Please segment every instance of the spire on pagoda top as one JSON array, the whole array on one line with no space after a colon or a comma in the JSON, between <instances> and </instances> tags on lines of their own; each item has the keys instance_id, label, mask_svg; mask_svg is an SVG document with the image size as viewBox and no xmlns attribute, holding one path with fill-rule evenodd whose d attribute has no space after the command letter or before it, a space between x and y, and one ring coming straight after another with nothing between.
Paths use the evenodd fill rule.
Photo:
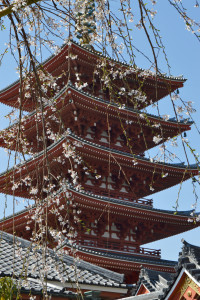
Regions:
<instances>
[{"instance_id":1,"label":"spire on pagoda top","mask_svg":"<svg viewBox=\"0 0 200 300\"><path fill-rule=\"evenodd\" d=\"M75 2L76 21L75 19L76 25L76 37L80 40L80 44L86 46L90 49L93 49L90 44L91 44L92 37L95 33L96 28L95 15L95 4L94 0L79 0Z\"/></svg>"}]
</instances>

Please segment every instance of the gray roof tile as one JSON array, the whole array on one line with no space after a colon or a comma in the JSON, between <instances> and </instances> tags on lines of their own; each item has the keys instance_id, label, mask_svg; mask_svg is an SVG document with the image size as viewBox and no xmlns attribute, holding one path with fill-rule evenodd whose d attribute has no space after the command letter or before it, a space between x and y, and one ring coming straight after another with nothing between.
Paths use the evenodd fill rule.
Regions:
<instances>
[{"instance_id":1,"label":"gray roof tile","mask_svg":"<svg viewBox=\"0 0 200 300\"><path fill-rule=\"evenodd\" d=\"M175 282L176 278L178 277L180 273L183 268L187 270L194 279L198 282L200 287L200 247L191 244L182 239L183 244L182 251L179 253L178 266L176 274L174 277L173 281L168 284L168 286L164 292L163 295L161 295L159 299L165 299L165 297Z\"/></svg>"},{"instance_id":2,"label":"gray roof tile","mask_svg":"<svg viewBox=\"0 0 200 300\"><path fill-rule=\"evenodd\" d=\"M80 260L80 261L76 263L76 269L74 260L71 256L64 255L60 258L52 249L47 249L46 264L46 274L43 274L43 264L42 253L33 247L32 243L23 239L15 237L15 245L13 242L13 235L0 231L0 276L11 276L20 277L25 275L31 278L36 278L41 279L45 277L49 280L60 280L61 276L65 282L76 282L78 277L79 283L85 283L95 285L120 287L123 282L123 275L91 264ZM16 241L21 243L17 245Z\"/></svg>"},{"instance_id":3,"label":"gray roof tile","mask_svg":"<svg viewBox=\"0 0 200 300\"><path fill-rule=\"evenodd\" d=\"M74 296L73 298L76 298L76 293L72 292L73 291L64 290L63 287L53 287L51 286L47 283L45 287L44 287L38 279L37 281L30 278L25 279L21 279L19 278L17 279L13 279L14 286L18 289L16 290L20 290L20 293L32 294L34 295L37 294L42 294L45 288L46 292L49 294L54 295L58 295L63 297L67 297Z\"/></svg>"},{"instance_id":4,"label":"gray roof tile","mask_svg":"<svg viewBox=\"0 0 200 300\"><path fill-rule=\"evenodd\" d=\"M83 246L76 245L75 247L80 251L97 255L102 257L106 257L111 258L122 260L139 263L141 264L144 263L155 265L160 265L168 267L175 267L177 264L177 262L163 259L159 259L150 257L139 256L132 254L120 253L120 254L107 251L106 252L102 250L94 251L96 250L89 249ZM66 245L70 246L67 241L66 239Z\"/></svg>"}]
</instances>

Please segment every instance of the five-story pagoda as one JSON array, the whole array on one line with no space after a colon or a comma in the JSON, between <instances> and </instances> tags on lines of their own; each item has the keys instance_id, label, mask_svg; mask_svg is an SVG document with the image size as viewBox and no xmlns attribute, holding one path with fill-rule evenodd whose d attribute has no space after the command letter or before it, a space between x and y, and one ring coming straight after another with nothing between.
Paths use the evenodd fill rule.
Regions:
<instances>
[{"instance_id":1,"label":"five-story pagoda","mask_svg":"<svg viewBox=\"0 0 200 300\"><path fill-rule=\"evenodd\" d=\"M157 101L183 86L185 79L153 74L108 58L87 45L80 45L70 40L56 55L49 58L38 71L44 74L43 81L49 101L40 102L34 89L37 80L31 75L23 80L23 85L28 84L28 89L22 91L21 109L30 113L19 122L1 132L0 146L24 153L34 153L33 157L0 175L0 192L7 194L34 199L36 204L30 209L26 210L0 221L0 229L28 239L33 237L37 239L41 233L40 225L45 227L45 232L49 245L56 246L56 231L67 237L63 246L67 249L76 248L80 258L125 274L127 282L136 282L141 266L156 270L170 272L174 271L175 263L160 259L160 250L142 248L141 245L180 233L193 228L198 225L187 222L191 212L177 212L162 210L153 208L153 201L144 197L173 186L198 174L197 165L172 164L145 159L144 152L190 129L191 123L186 120L179 122L172 119L167 120L142 112L143 108ZM15 108L19 108L19 87L21 83L17 82L0 92L0 101ZM81 32L84 43L88 42L88 36ZM52 78L56 81L54 86L49 83ZM19 128L24 128L19 133Z\"/></svg>"}]
</instances>

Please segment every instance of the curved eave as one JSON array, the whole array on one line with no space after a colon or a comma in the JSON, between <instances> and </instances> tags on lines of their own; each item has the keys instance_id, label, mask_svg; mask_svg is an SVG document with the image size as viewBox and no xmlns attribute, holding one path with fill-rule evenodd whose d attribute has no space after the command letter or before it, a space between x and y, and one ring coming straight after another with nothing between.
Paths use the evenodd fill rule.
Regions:
<instances>
[{"instance_id":1,"label":"curved eave","mask_svg":"<svg viewBox=\"0 0 200 300\"><path fill-rule=\"evenodd\" d=\"M109 213L112 217L117 219L117 221L119 217L124 222L129 219L130 224L137 222L140 224L140 222L150 222L154 224L159 228L160 224L164 224L167 226L161 232L155 228L154 231L154 235L144 237L140 242L144 244L152 242L172 236L178 234L182 233L195 228L199 226L199 224L195 222L191 222L187 221L191 218L192 211L182 211L178 212L166 210L158 209L145 205L140 205L136 203L128 201L121 200L113 198L108 198L86 192L79 193L76 191L71 191L71 197L73 197L73 201L78 204L78 205L82 211L93 211L98 212L100 216L103 212L107 213L106 208L108 208Z\"/></svg>"},{"instance_id":2,"label":"curved eave","mask_svg":"<svg viewBox=\"0 0 200 300\"><path fill-rule=\"evenodd\" d=\"M99 52L93 51L74 42L73 41L71 46L83 53L88 55L85 55L86 60L88 60L88 56L92 57L95 61L100 58L104 58L109 61L113 62L117 65L121 65L125 67L134 69L135 75L146 70L137 68L110 58L110 57L102 55ZM0 102L10 106L18 107L17 97L13 103L11 99L15 97L19 92L19 80L6 87L0 91ZM171 87L171 92L183 86L183 83L187 80L180 77L178 77L159 75L156 76L152 74L153 75L145 77L146 81L155 82L156 79L158 83L166 84ZM68 50L68 45L64 45L59 53L50 57L50 58L43 62L42 64L44 68L51 73L50 69L51 69L53 64L58 65L59 55L66 55ZM24 111L29 111L33 110L33 102L27 101L23 106ZM170 93L167 91L162 97L158 98L158 100L163 97Z\"/></svg>"},{"instance_id":3,"label":"curved eave","mask_svg":"<svg viewBox=\"0 0 200 300\"><path fill-rule=\"evenodd\" d=\"M117 255L113 253L109 253L109 251L100 251L96 250L88 249L85 247L78 246L74 246L80 258L92 263L92 262L104 267L109 268L114 268L123 269L131 271L136 271L136 270L140 271L141 267L141 266L156 270L165 271L165 272L170 270L171 272L175 272L175 269L178 263L174 261L170 261L156 258L155 259L142 256L132 255L123 255L123 253ZM66 244L66 248L70 249L70 246Z\"/></svg>"},{"instance_id":4,"label":"curved eave","mask_svg":"<svg viewBox=\"0 0 200 300\"><path fill-rule=\"evenodd\" d=\"M188 222L191 211L176 212L176 214L172 211L157 209L143 205L140 205L135 203L112 198L103 197L86 192L77 192L74 188L70 187L67 189L70 194L70 199L73 198L73 203L76 203L84 215L84 212L99 212L100 216L105 211L105 207L109 207L110 215L118 221L120 216L123 223L125 219L131 222L138 222L139 225L142 222L153 222L156 226L164 222L167 226L162 232L155 230L154 234L151 238L141 240L141 244L145 244L193 229L200 224ZM25 237L29 236L30 232L25 230L28 219L31 220L31 217L37 207L33 206L31 208L22 210L14 215L12 215L0 220L0 229L11 234L14 226L16 233ZM66 199L62 191L58 191L54 196L59 197L61 204L66 204ZM48 218L50 226L55 226L50 222L55 222L54 217L52 218L51 207L49 207L49 213ZM139 257L146 256L150 258L151 254L144 253L146 254L135 253L134 255L130 253L126 253L126 256L130 255ZM32 228L34 221L33 221L28 224ZM120 255L120 252L116 250L116 254ZM102 249L98 251L108 251Z\"/></svg>"},{"instance_id":5,"label":"curved eave","mask_svg":"<svg viewBox=\"0 0 200 300\"><path fill-rule=\"evenodd\" d=\"M166 219L181 220L189 225L188 218L191 217L192 210L186 211L174 211L159 209L154 208L151 206L139 204L132 202L118 199L114 198L110 198L93 194L84 190L80 192L77 191L71 187L68 191L71 191L73 195L79 195L86 199L90 199L94 204L94 200L100 206L104 207L109 203L113 208L118 207L117 210L121 210L129 214L134 212L138 210L139 211L152 216L156 217L165 217Z\"/></svg>"},{"instance_id":6,"label":"curved eave","mask_svg":"<svg viewBox=\"0 0 200 300\"><path fill-rule=\"evenodd\" d=\"M91 101L91 103L95 102L95 105L99 103L101 106L101 108L103 104L108 109L110 108L117 109L117 111L120 111L120 114L124 114L126 116L128 115L137 118L143 113L141 111L125 106L122 110L121 108L118 104L110 102L101 98L97 97L94 96L89 93L76 89L72 84L68 84L69 88L68 89L73 91L76 93L86 97L87 98ZM152 114L146 113L143 114L148 118L148 120L153 122L154 123L160 123L164 126L163 127L167 126L178 127L182 127L186 129L184 130L189 130L190 128L189 127L194 123L192 122L187 119L181 120L183 121L178 122L174 119L170 119L166 121L162 118ZM141 122L142 124L142 120L141 118Z\"/></svg>"},{"instance_id":7,"label":"curved eave","mask_svg":"<svg viewBox=\"0 0 200 300\"><path fill-rule=\"evenodd\" d=\"M199 171L198 170L198 166L195 165L195 168L193 165L187 166L181 163L182 164L174 164L158 162L151 162L150 159L144 158L138 155L135 155L131 154L121 151L113 149L93 143L79 137L72 133L70 133L68 137L70 137L78 142L83 143L84 147L84 151L82 151L83 153L86 149L90 150L91 148L95 153L97 149L101 151L97 153L107 154L107 155L111 153L117 158L121 158L125 161L133 162L131 160L135 159L137 163L143 165L148 166L154 169L158 169L181 172L185 172L186 167L189 173L190 172L194 175L198 175Z\"/></svg>"},{"instance_id":8,"label":"curved eave","mask_svg":"<svg viewBox=\"0 0 200 300\"><path fill-rule=\"evenodd\" d=\"M61 102L63 103L63 99L60 100L59 98L66 94L70 90L74 92L79 95L81 95L85 97L93 103L99 103L103 105L105 104L107 109L108 106L119 111L127 116L127 114L134 117L144 113L136 109L130 108L126 106L122 109L121 108L118 104L112 103L108 101L98 97L94 96L91 94L78 89L74 86L72 84L68 84L68 86L63 88L59 93L55 95L54 100L58 100L57 105ZM193 121L189 121L188 119L184 119L179 122L176 119L172 118L167 120L167 121L160 117L153 114L147 113L145 113L145 116L147 116L149 120L150 120L155 123L159 122L160 123L164 125L162 126L171 126L180 127L178 126L188 127L193 124ZM34 116L36 114L36 110L34 110L26 116L26 122L28 121L30 117ZM51 109L51 105L45 105L44 108L46 110ZM18 123L16 123L6 128L7 129L11 128Z\"/></svg>"},{"instance_id":9,"label":"curved eave","mask_svg":"<svg viewBox=\"0 0 200 300\"><path fill-rule=\"evenodd\" d=\"M119 61L108 56L104 55L97 51L90 49L86 46L82 46L78 43L74 41L71 41L71 45L76 47L82 51L86 52L93 55L93 57L97 58L98 57L105 58L116 63L129 67L135 68L133 65L130 65L126 63ZM57 55L52 55L42 62L43 67L47 67L55 61L56 61L58 56L63 52L66 52L68 49L68 45L64 44L61 47L61 51L56 54ZM183 83L188 79L181 77L183 76L167 76L163 74L159 75L158 76L159 79L163 79L181 84L183 85ZM9 90L13 88L18 84L19 84L19 80L16 80L11 84L0 90L0 95L4 92ZM136 67L136 70L142 72L147 70L140 68ZM151 77L154 78L156 77Z\"/></svg>"},{"instance_id":10,"label":"curved eave","mask_svg":"<svg viewBox=\"0 0 200 300\"><path fill-rule=\"evenodd\" d=\"M86 152L86 150L97 157L100 155L103 155L107 157L111 152L116 159L120 159L127 163L133 168L138 168L138 166L142 166L149 167L150 169L163 171L163 170L171 172L175 172L180 174L184 173L186 169L190 174L191 176L195 176L199 174L198 166L195 165L195 167L192 165L188 166L181 164L173 164L157 162L152 162L148 159L140 156L127 153L121 151L110 149L107 147L96 144L85 140L77 136L72 133L67 134L69 135L63 137L58 141L54 143L46 149L49 155L50 155L57 151L62 153L62 143L67 140L79 142L85 147L76 146L78 152L84 155ZM37 161L44 156L44 151L41 151L31 159L27 160L27 161L16 166L16 168L11 168L11 169L0 174L0 180L6 177L15 172L15 175L19 174L19 177L22 173L22 169L26 170L27 167L31 167L32 164L35 167L36 160ZM137 164L135 167L133 163L133 159L136 160Z\"/></svg>"},{"instance_id":11,"label":"curved eave","mask_svg":"<svg viewBox=\"0 0 200 300\"><path fill-rule=\"evenodd\" d=\"M130 117L129 121L132 121L139 124L139 118L140 120L140 124L144 124L144 126L149 126L147 122L141 118L140 118L141 112L137 110L126 107L122 109L116 104L102 99L97 97L95 97L88 93L79 90L70 84L69 86L64 88L52 99L57 100L56 107L58 109L63 109L63 99L59 99L65 96L65 101L64 105L71 105L68 99L66 104L66 98L70 98L70 95L66 96L67 92L71 92L72 94L71 98L76 97L76 101L78 102L81 96L81 103L82 101L88 105L86 109L93 109L98 107L99 109L104 110L113 114L113 113L117 115L117 117L120 112L120 117L124 118L126 121L128 115ZM165 121L163 118L150 114L145 114L149 122L154 124L158 124L164 129L172 131L178 130L181 132L186 131L191 129L191 125L193 122L186 120L179 122L172 120ZM28 130L35 125L35 118L36 110L35 110L26 116L24 121L20 124L25 126L25 130ZM0 137L0 146L8 148L8 143L12 142L14 138L7 138L5 143L4 137ZM3 136L9 136L9 132L15 127L19 125L16 123L3 130ZM47 113L49 115L53 114L52 109L50 105L45 105L44 109ZM14 144L10 149L14 150ZM178 133L176 132L174 135Z\"/></svg>"},{"instance_id":12,"label":"curved eave","mask_svg":"<svg viewBox=\"0 0 200 300\"><path fill-rule=\"evenodd\" d=\"M131 67L136 69L136 71L142 72L147 70L140 68L139 68L121 61L114 59L107 55L101 54L101 52L93 50L92 48L87 48L89 47L80 44L73 40L70 41L70 42L72 46L74 46L83 51L89 54L92 54L94 58L100 57L101 58L106 58L106 59L116 63L117 64L123 65L130 68ZM182 76L167 76L164 74L159 74L157 77L160 79L166 79L173 82L177 82L181 84L181 83L183 84L187 79ZM58 54L57 55L53 55L46 59L43 63L43 65L50 63L51 63L52 60L55 59ZM68 48L68 45L64 45L61 47L61 51L62 51L66 48Z\"/></svg>"},{"instance_id":13,"label":"curved eave","mask_svg":"<svg viewBox=\"0 0 200 300\"><path fill-rule=\"evenodd\" d=\"M198 226L198 224L194 224L190 222L188 222L188 218L191 217L192 210L186 211L175 211L159 209L154 208L151 206L138 204L133 202L118 199L114 198L110 198L103 196L96 195L89 192L83 191L78 191L71 186L67 189L75 199L77 203L81 203L86 204L88 208L94 209L99 208L105 208L108 204L113 213L116 212L123 214L127 216L136 216L136 213L140 214L146 216L144 217L152 218L152 220L165 219L165 222L170 223L175 221L180 226L185 226L189 229ZM9 216L0 220L1 225L14 220L21 220L26 219L27 214L34 210L36 206L32 206L32 208L25 209L15 214L14 216L12 215ZM62 200L63 196L63 193L60 189L55 195L60 197ZM181 233L181 227L180 230Z\"/></svg>"}]
</instances>

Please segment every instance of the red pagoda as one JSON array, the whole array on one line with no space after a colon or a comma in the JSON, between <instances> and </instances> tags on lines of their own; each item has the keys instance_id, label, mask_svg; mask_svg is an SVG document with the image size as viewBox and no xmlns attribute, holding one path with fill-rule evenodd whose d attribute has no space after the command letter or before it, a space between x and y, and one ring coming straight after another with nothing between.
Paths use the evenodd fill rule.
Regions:
<instances>
[{"instance_id":1,"label":"red pagoda","mask_svg":"<svg viewBox=\"0 0 200 300\"><path fill-rule=\"evenodd\" d=\"M182 86L185 80L177 77L155 76L151 74L145 75L145 71L129 66L108 58L95 51L71 41L62 48L60 52L43 63L43 70L57 80L58 91L47 85L47 93L50 99L44 106L46 145L44 150L42 138L42 117L37 98L31 88L36 83L30 75L30 84L29 97L24 91L22 109L30 113L20 121L23 129L19 142L17 138L19 125L15 124L1 132L0 146L26 153L35 153L31 159L0 175L0 192L26 198L41 199L41 206L48 210L48 226L53 229L65 227L63 220L68 217L76 235L76 239L72 242L68 239L65 245L66 249L76 248L79 257L87 261L126 275L126 282L136 282L142 265L145 268L165 272L175 272L175 262L162 260L160 250L143 248L141 245L180 233L194 228L197 224L188 221L191 211L175 212L153 208L153 201L144 197L173 186L198 174L197 165L172 164L145 159L144 152L190 129L192 123L186 120L179 122L173 119L165 120L159 117L145 113L141 109L159 100ZM29 240L35 227L34 215L37 209L34 205L31 209L27 209L0 221L0 230L15 234ZM0 92L0 102L18 109L19 81ZM125 80L116 75L114 79L111 75L119 69L127 75ZM61 209L60 214L63 219L60 224L53 211ZM129 97L124 94L123 90L130 90ZM112 91L109 87L105 82L112 82ZM78 216L79 222L74 221L74 216ZM45 180L51 173L51 181ZM56 200L51 202L51 195ZM107 71L101 69L102 64ZM26 230L27 222L30 230ZM70 229L66 225L66 233ZM66 189L61 188L64 184Z\"/></svg>"}]
</instances>

